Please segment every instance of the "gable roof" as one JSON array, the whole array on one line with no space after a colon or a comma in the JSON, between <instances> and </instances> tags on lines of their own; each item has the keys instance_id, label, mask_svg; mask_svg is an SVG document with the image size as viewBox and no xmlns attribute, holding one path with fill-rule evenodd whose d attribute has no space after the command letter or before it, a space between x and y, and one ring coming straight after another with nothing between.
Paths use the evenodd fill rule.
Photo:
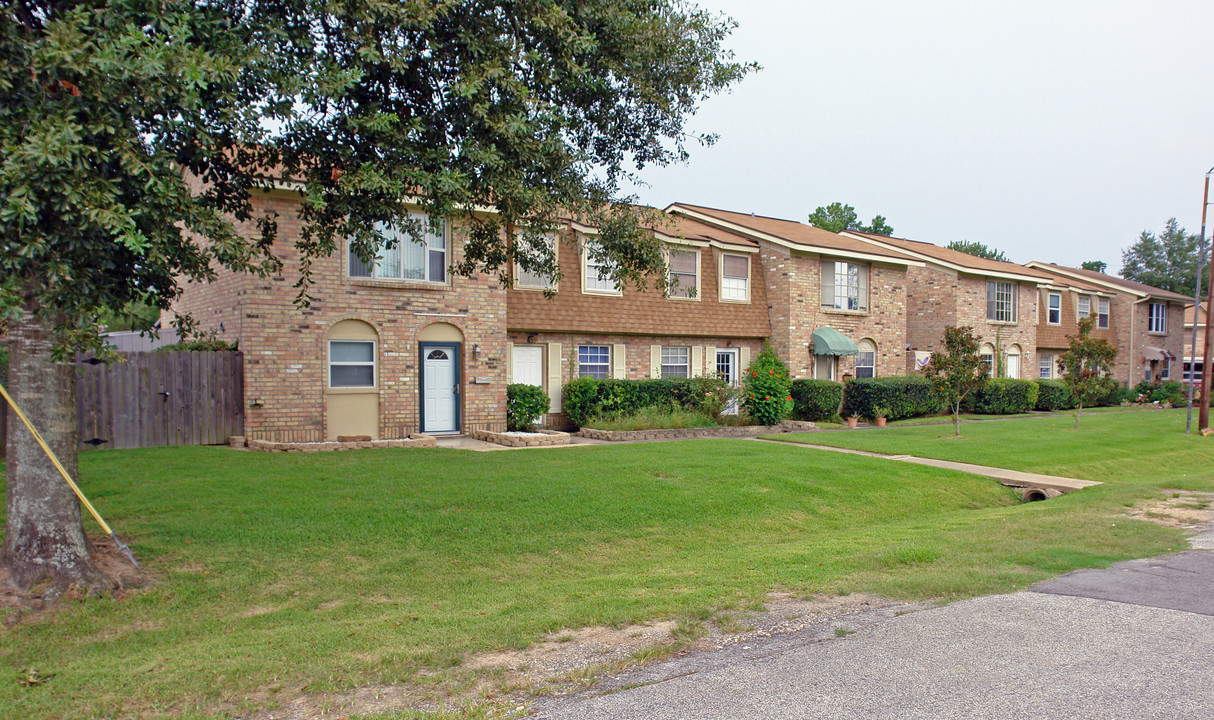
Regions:
<instances>
[{"instance_id":1,"label":"gable roof","mask_svg":"<svg viewBox=\"0 0 1214 720\"><path fill-rule=\"evenodd\" d=\"M675 242L686 241L692 244L704 244L731 250L747 252L757 252L759 245L757 240L724 230L679 214L671 214L667 216L670 224L653 229L655 235L662 239Z\"/></svg>"},{"instance_id":2,"label":"gable roof","mask_svg":"<svg viewBox=\"0 0 1214 720\"><path fill-rule=\"evenodd\" d=\"M1036 271L1051 276L1051 281L1046 287L1052 290L1071 290L1108 297L1114 294L1112 290L1089 281L1082 280L1064 275L1056 272L1051 272L1041 267L1034 267Z\"/></svg>"},{"instance_id":3,"label":"gable roof","mask_svg":"<svg viewBox=\"0 0 1214 720\"><path fill-rule=\"evenodd\" d=\"M1094 271L1057 265L1052 263L1043 263L1038 261L1028 262L1029 266L1080 280L1085 280L1093 284L1144 298L1148 297L1152 298L1184 302L1192 299L1174 292Z\"/></svg>"},{"instance_id":4,"label":"gable roof","mask_svg":"<svg viewBox=\"0 0 1214 720\"><path fill-rule=\"evenodd\" d=\"M1185 308L1184 321L1185 327L1192 327L1194 323L1194 305L1190 302ZM1197 323L1204 328L1207 322L1206 318L1207 314L1206 307L1206 303L1202 302L1198 307L1197 316Z\"/></svg>"},{"instance_id":5,"label":"gable roof","mask_svg":"<svg viewBox=\"0 0 1214 720\"><path fill-rule=\"evenodd\" d=\"M755 241L763 240L795 250L833 256L852 258L902 265L922 265L922 263L902 253L886 248L878 248L849 237L795 221L730 211L684 203L674 203L666 208L666 212L685 217L710 226L738 234Z\"/></svg>"},{"instance_id":6,"label":"gable roof","mask_svg":"<svg viewBox=\"0 0 1214 720\"><path fill-rule=\"evenodd\" d=\"M849 230L844 234L872 244L891 248L959 272L1011 279L1028 282L1043 283L1050 280L1049 276L1019 264L987 259L925 242Z\"/></svg>"}]
</instances>

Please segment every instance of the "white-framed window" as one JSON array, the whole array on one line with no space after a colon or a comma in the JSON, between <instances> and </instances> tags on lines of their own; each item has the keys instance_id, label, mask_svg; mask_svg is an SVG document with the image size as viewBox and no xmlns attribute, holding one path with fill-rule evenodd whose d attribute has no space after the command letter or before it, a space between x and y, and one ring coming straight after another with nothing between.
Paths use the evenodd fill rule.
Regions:
<instances>
[{"instance_id":1,"label":"white-framed window","mask_svg":"<svg viewBox=\"0 0 1214 720\"><path fill-rule=\"evenodd\" d=\"M694 249L671 248L668 253L669 285L668 295L672 298L693 299L698 299L699 295L699 251Z\"/></svg>"},{"instance_id":2,"label":"white-framed window","mask_svg":"<svg viewBox=\"0 0 1214 720\"><path fill-rule=\"evenodd\" d=\"M864 311L868 310L868 265L830 260L823 260L821 266L821 304L825 307L845 310Z\"/></svg>"},{"instance_id":3,"label":"white-framed window","mask_svg":"<svg viewBox=\"0 0 1214 720\"><path fill-rule=\"evenodd\" d=\"M979 355L982 363L987 366L989 377L995 377L995 354L994 347L988 343L981 345Z\"/></svg>"},{"instance_id":4,"label":"white-framed window","mask_svg":"<svg viewBox=\"0 0 1214 720\"><path fill-rule=\"evenodd\" d=\"M1039 354L1039 377L1042 379L1052 379L1054 376L1054 356L1049 354Z\"/></svg>"},{"instance_id":5,"label":"white-framed window","mask_svg":"<svg viewBox=\"0 0 1214 720\"><path fill-rule=\"evenodd\" d=\"M329 388L372 388L376 386L376 357L375 340L329 340Z\"/></svg>"},{"instance_id":6,"label":"white-framed window","mask_svg":"<svg viewBox=\"0 0 1214 720\"><path fill-rule=\"evenodd\" d=\"M441 221L432 221L424 213L409 213L408 217L420 237L415 237L408 229L385 225L377 225L376 229L388 240L371 263L365 263L351 250L349 254L348 276L353 277L445 283L447 279L447 240L445 224Z\"/></svg>"},{"instance_id":7,"label":"white-framed window","mask_svg":"<svg viewBox=\"0 0 1214 720\"><path fill-rule=\"evenodd\" d=\"M876 347L874 342L865 339L857 343L858 351L855 366L855 378L870 378L876 376Z\"/></svg>"},{"instance_id":8,"label":"white-framed window","mask_svg":"<svg viewBox=\"0 0 1214 720\"><path fill-rule=\"evenodd\" d=\"M743 255L721 254L721 277L720 300L749 302L749 275L750 257Z\"/></svg>"},{"instance_id":9,"label":"white-framed window","mask_svg":"<svg viewBox=\"0 0 1214 720\"><path fill-rule=\"evenodd\" d=\"M1148 311L1148 332L1157 333L1166 333L1166 303L1160 302L1154 302L1149 304Z\"/></svg>"},{"instance_id":10,"label":"white-framed window","mask_svg":"<svg viewBox=\"0 0 1214 720\"><path fill-rule=\"evenodd\" d=\"M1054 325L1061 325L1061 293L1048 293L1047 312L1047 324Z\"/></svg>"},{"instance_id":11,"label":"white-framed window","mask_svg":"<svg viewBox=\"0 0 1214 720\"><path fill-rule=\"evenodd\" d=\"M1080 295L1078 298L1078 314L1080 319L1089 317L1092 313L1091 306L1091 296L1085 295Z\"/></svg>"},{"instance_id":12,"label":"white-framed window","mask_svg":"<svg viewBox=\"0 0 1214 720\"><path fill-rule=\"evenodd\" d=\"M1098 301L1098 306L1097 327L1103 329L1109 328L1110 316L1110 300L1106 298L1100 298Z\"/></svg>"},{"instance_id":13,"label":"white-framed window","mask_svg":"<svg viewBox=\"0 0 1214 720\"><path fill-rule=\"evenodd\" d=\"M606 261L594 259L592 251L594 245L590 242L586 242L583 252L583 288L584 292L615 294L621 294L619 286L615 280L611 278L609 265Z\"/></svg>"},{"instance_id":14,"label":"white-framed window","mask_svg":"<svg viewBox=\"0 0 1214 720\"><path fill-rule=\"evenodd\" d=\"M690 347L661 347L661 378L685 378L690 377Z\"/></svg>"},{"instance_id":15,"label":"white-framed window","mask_svg":"<svg viewBox=\"0 0 1214 720\"><path fill-rule=\"evenodd\" d=\"M989 280L987 284L987 319L999 322L1016 322L1018 287L1016 283L1003 281Z\"/></svg>"},{"instance_id":16,"label":"white-framed window","mask_svg":"<svg viewBox=\"0 0 1214 720\"><path fill-rule=\"evenodd\" d=\"M1182 367L1182 377L1185 382L1199 383L1202 381L1203 367L1204 362L1196 362L1191 365L1189 361L1184 361Z\"/></svg>"},{"instance_id":17,"label":"white-framed window","mask_svg":"<svg viewBox=\"0 0 1214 720\"><path fill-rule=\"evenodd\" d=\"M1171 360L1167 358L1164 358L1161 363L1161 380L1165 381L1170 380Z\"/></svg>"},{"instance_id":18,"label":"white-framed window","mask_svg":"<svg viewBox=\"0 0 1214 720\"><path fill-rule=\"evenodd\" d=\"M551 235L538 235L529 237L521 235L516 239L516 245L523 252L538 255L550 255L555 261L557 251L556 238ZM547 277L536 271L526 270L516 261L516 277L515 286L521 288L546 290L555 289L555 283L553 279Z\"/></svg>"},{"instance_id":19,"label":"white-framed window","mask_svg":"<svg viewBox=\"0 0 1214 720\"><path fill-rule=\"evenodd\" d=\"M607 379L611 376L610 363L610 347L605 345L584 345L578 347L578 377L588 377L598 379Z\"/></svg>"}]
</instances>

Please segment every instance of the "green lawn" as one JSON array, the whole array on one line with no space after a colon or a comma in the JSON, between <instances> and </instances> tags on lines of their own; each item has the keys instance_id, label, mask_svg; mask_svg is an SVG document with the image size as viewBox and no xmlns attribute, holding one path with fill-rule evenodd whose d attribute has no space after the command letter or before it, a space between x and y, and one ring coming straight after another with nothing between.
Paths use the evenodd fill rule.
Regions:
<instances>
[{"instance_id":1,"label":"green lawn","mask_svg":"<svg viewBox=\"0 0 1214 720\"><path fill-rule=\"evenodd\" d=\"M774 588L805 593L867 591L902 598L951 598L1013 589L1079 567L1102 566L1183 546L1179 531L1117 517L1123 502L1162 486L1210 487L1209 470L1185 483L1159 477L1160 468L1211 467L1213 442L1175 436L1176 414L1131 414L1085 418L1081 433L1066 435L1066 417L965 425L966 441L936 443L968 450L1001 433L1045 433L1037 446L1017 442L1022 464L1068 463L1088 445L1098 448L1083 469L1110 485L1043 503L1020 504L1012 492L979 477L888 461L742 440L717 440L490 453L404 449L312 454L239 453L222 447L93 452L81 456L82 486L161 583L125 598L74 603L47 621L0 629L0 663L10 679L29 666L55 677L37 688L0 682L0 717L229 716L276 703L276 693L337 690L377 683L417 683L440 692L457 681L465 654L524 646L565 627L708 616L723 609L755 606ZM930 444L946 427L812 434L811 441ZM1009 457L1007 448L980 457Z\"/></svg>"}]
</instances>

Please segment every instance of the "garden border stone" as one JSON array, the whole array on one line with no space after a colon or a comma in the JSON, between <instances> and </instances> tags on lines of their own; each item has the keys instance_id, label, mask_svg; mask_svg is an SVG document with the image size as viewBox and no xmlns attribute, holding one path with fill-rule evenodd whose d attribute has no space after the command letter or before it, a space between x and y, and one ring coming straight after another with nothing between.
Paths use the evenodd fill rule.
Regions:
<instances>
[{"instance_id":1,"label":"garden border stone","mask_svg":"<svg viewBox=\"0 0 1214 720\"><path fill-rule=\"evenodd\" d=\"M541 433L543 437L532 435L519 436L479 429L470 429L466 434L474 439L510 447L541 447L567 445L571 442L570 434L565 432L545 429L537 429L533 432Z\"/></svg>"},{"instance_id":2,"label":"garden border stone","mask_svg":"<svg viewBox=\"0 0 1214 720\"><path fill-rule=\"evenodd\" d=\"M403 447L422 448L437 448L437 441L433 436L422 434L413 434L404 439L372 440L349 442L276 442L251 438L247 442L249 450L265 452L326 452L370 448L399 448Z\"/></svg>"},{"instance_id":3,"label":"garden border stone","mask_svg":"<svg viewBox=\"0 0 1214 720\"><path fill-rule=\"evenodd\" d=\"M634 431L610 431L585 427L581 428L577 434L587 438L612 442L696 438L721 438L748 437L779 432L795 432L815 430L814 422L786 420L775 426L752 425L748 426L729 426L698 428L657 429Z\"/></svg>"}]
</instances>

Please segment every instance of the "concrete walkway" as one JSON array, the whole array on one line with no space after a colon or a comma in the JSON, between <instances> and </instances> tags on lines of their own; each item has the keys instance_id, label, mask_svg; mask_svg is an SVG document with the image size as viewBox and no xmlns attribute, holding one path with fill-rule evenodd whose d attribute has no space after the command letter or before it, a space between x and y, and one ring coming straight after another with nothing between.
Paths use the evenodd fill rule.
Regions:
<instances>
[{"instance_id":1,"label":"concrete walkway","mask_svg":"<svg viewBox=\"0 0 1214 720\"><path fill-rule=\"evenodd\" d=\"M815 449L911 463L958 471L991 478L1006 486L1022 488L1040 488L1046 490L1055 490L1061 493L1069 492L1100 484L1100 482L1026 472L981 465L905 455L891 455L837 447L755 439L761 442L769 442Z\"/></svg>"}]
</instances>

